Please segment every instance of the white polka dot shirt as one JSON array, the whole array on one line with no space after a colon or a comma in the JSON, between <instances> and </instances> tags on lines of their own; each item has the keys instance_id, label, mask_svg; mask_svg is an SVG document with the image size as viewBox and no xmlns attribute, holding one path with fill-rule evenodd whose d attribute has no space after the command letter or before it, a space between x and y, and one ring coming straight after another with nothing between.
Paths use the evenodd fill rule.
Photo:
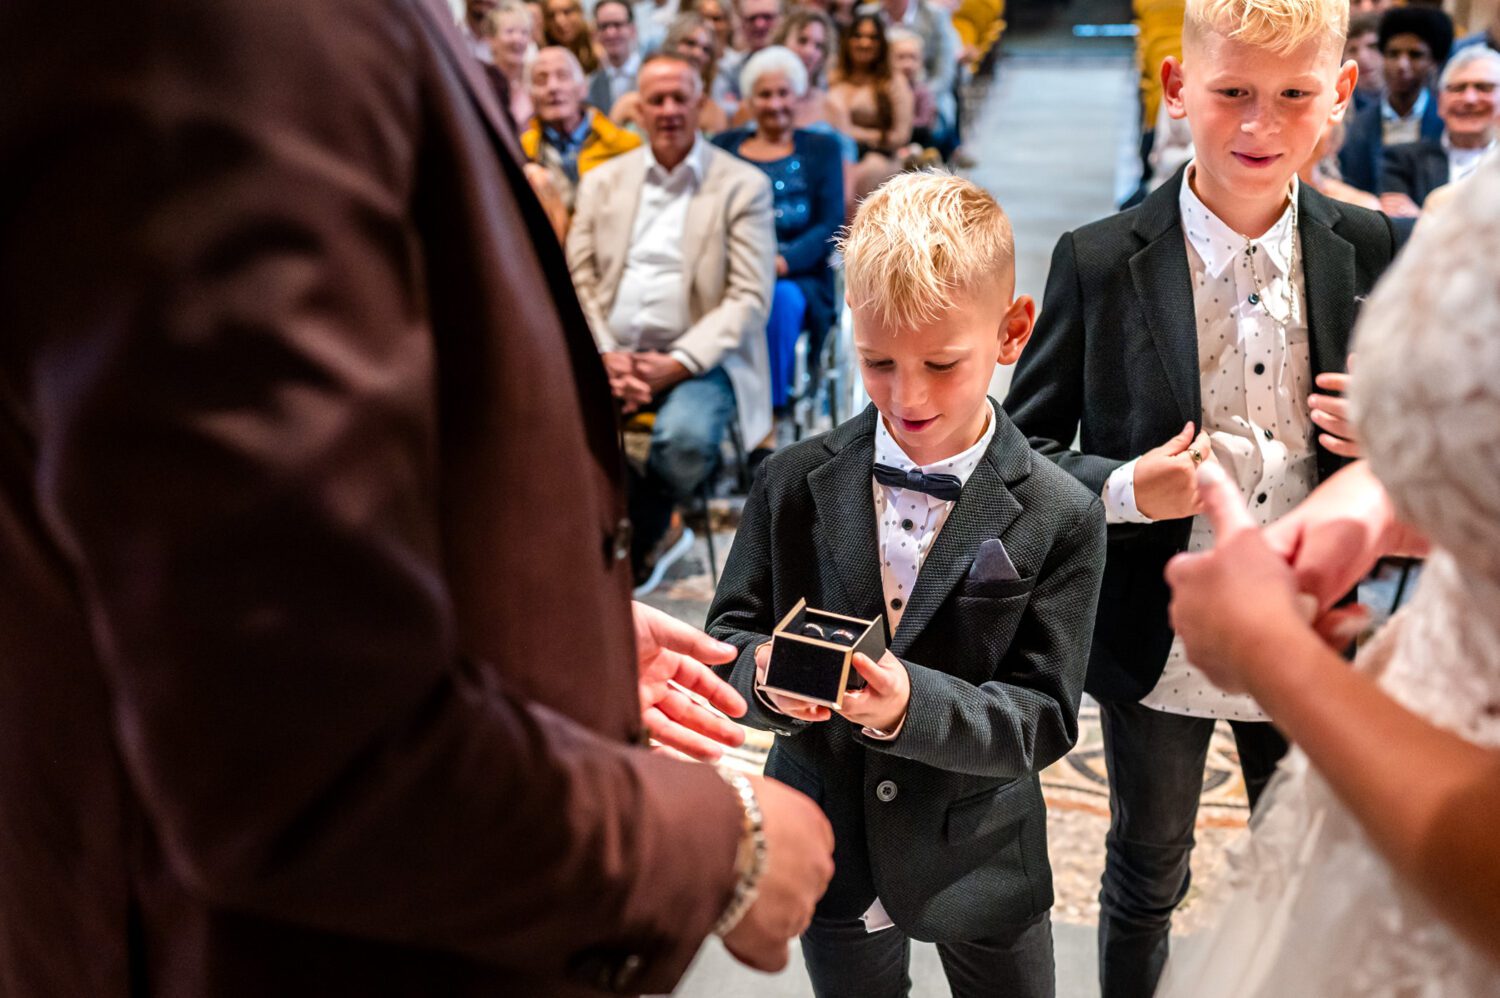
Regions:
<instances>
[{"instance_id":1,"label":"white polka dot shirt","mask_svg":"<svg viewBox=\"0 0 1500 998\"><path fill-rule=\"evenodd\" d=\"M1215 457L1238 487L1255 522L1264 527L1299 504L1317 483L1314 429L1307 400L1313 384L1301 253L1295 253L1295 272L1291 272L1295 234L1290 205L1269 231L1249 243L1203 205L1186 179L1181 188L1180 205L1195 304L1202 403L1201 429L1209 433ZM1180 640L1173 642L1161 680L1142 701L1144 706L1185 715L1242 720L1268 719L1251 697L1222 693L1186 659ZM1110 522L1147 522L1134 507L1132 462L1117 470L1104 490ZM1192 523L1189 551L1203 551L1214 545L1208 518L1199 515ZM1271 316L1288 316L1288 293L1295 294L1297 308L1284 327ZM1123 475L1133 486L1126 490L1117 479Z\"/></svg>"},{"instance_id":2,"label":"white polka dot shirt","mask_svg":"<svg viewBox=\"0 0 1500 998\"><path fill-rule=\"evenodd\" d=\"M895 633L924 561L955 503L943 501L924 493L883 485L872 478L885 608L890 634ZM991 412L986 430L974 445L955 456L922 467L913 462L888 431L883 417L877 420L874 462L906 471L952 474L966 484L988 448L995 431L995 420Z\"/></svg>"}]
</instances>

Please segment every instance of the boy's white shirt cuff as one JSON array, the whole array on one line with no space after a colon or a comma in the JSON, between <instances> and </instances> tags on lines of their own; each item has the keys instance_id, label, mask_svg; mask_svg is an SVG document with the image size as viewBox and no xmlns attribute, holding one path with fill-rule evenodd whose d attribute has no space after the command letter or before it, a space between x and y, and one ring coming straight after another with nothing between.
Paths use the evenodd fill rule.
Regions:
<instances>
[{"instance_id":1,"label":"boy's white shirt cuff","mask_svg":"<svg viewBox=\"0 0 1500 998\"><path fill-rule=\"evenodd\" d=\"M904 726L906 715L903 715L901 719L892 731L886 732L867 726L862 726L862 732L867 738L880 741L893 741L899 736Z\"/></svg>"},{"instance_id":2,"label":"boy's white shirt cuff","mask_svg":"<svg viewBox=\"0 0 1500 998\"><path fill-rule=\"evenodd\" d=\"M691 354L680 348L672 348L667 355L680 363L695 377L703 374L703 368Z\"/></svg>"},{"instance_id":3,"label":"boy's white shirt cuff","mask_svg":"<svg viewBox=\"0 0 1500 998\"><path fill-rule=\"evenodd\" d=\"M1139 458L1127 462L1114 470L1107 479L1101 497L1105 506L1106 520L1107 524L1134 523L1153 523L1152 519L1142 514L1136 505L1134 483L1134 471Z\"/></svg>"}]
</instances>

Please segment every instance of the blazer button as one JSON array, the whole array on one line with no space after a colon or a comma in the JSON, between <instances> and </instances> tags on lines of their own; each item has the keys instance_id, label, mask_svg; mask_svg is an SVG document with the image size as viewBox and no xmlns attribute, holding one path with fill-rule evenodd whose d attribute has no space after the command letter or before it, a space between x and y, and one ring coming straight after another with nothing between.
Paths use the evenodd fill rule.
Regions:
<instances>
[{"instance_id":1,"label":"blazer button","mask_svg":"<svg viewBox=\"0 0 1500 998\"><path fill-rule=\"evenodd\" d=\"M914 527L914 522L910 519L905 519L901 521L901 527L905 530L911 531Z\"/></svg>"},{"instance_id":2,"label":"blazer button","mask_svg":"<svg viewBox=\"0 0 1500 998\"><path fill-rule=\"evenodd\" d=\"M613 542L612 554L614 561L622 561L628 558L630 554L632 531L632 526L628 518L621 518L618 522L612 538Z\"/></svg>"},{"instance_id":3,"label":"blazer button","mask_svg":"<svg viewBox=\"0 0 1500 998\"><path fill-rule=\"evenodd\" d=\"M631 954L624 958L614 972L609 989L616 992L626 992L634 990L634 984L638 979L643 966L643 960L639 955Z\"/></svg>"},{"instance_id":4,"label":"blazer button","mask_svg":"<svg viewBox=\"0 0 1500 998\"><path fill-rule=\"evenodd\" d=\"M898 787L893 781L885 780L877 784L876 795L879 800L887 803L895 799L898 793Z\"/></svg>"}]
</instances>

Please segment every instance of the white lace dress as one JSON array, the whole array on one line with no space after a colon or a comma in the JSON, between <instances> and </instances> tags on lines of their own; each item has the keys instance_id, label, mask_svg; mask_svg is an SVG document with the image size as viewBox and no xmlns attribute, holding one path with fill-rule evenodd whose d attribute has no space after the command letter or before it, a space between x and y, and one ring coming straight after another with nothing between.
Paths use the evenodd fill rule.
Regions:
<instances>
[{"instance_id":1,"label":"white lace dress","mask_svg":"<svg viewBox=\"0 0 1500 998\"><path fill-rule=\"evenodd\" d=\"M1433 914L1426 902L1399 881L1350 814L1300 751L1292 750L1268 791L1253 828L1230 852L1227 893L1209 928L1175 947L1157 998L1355 998L1474 998L1500 996L1500 968L1467 944ZM1386 691L1417 713L1478 743L1500 748L1500 645L1495 628L1500 615L1500 597L1489 584L1477 591L1445 554L1431 558L1413 599L1360 654L1359 667L1376 673Z\"/></svg>"},{"instance_id":2,"label":"white lace dress","mask_svg":"<svg viewBox=\"0 0 1500 998\"><path fill-rule=\"evenodd\" d=\"M1479 745L1500 749L1500 165L1497 161L1466 182L1464 204L1426 221L1366 305L1358 327L1354 409L1372 464L1404 520L1421 528L1436 545L1412 601L1362 651L1356 664L1412 712ZM1500 966L1460 938L1393 871L1305 756L1295 748L1283 762L1251 827L1229 856L1230 873L1208 928L1174 947L1157 998L1495 998L1500 995Z\"/></svg>"}]
</instances>

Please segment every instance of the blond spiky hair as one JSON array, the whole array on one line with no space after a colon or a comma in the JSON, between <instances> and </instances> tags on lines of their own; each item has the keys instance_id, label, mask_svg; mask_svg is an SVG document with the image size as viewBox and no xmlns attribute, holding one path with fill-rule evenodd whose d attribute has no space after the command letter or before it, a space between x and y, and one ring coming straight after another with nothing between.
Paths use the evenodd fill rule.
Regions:
<instances>
[{"instance_id":1,"label":"blond spiky hair","mask_svg":"<svg viewBox=\"0 0 1500 998\"><path fill-rule=\"evenodd\" d=\"M1349 14L1349 0L1186 0L1184 19L1184 41L1201 40L1204 34L1211 32L1282 55L1292 52L1310 40L1321 37L1335 43L1340 52L1347 34Z\"/></svg>"},{"instance_id":2,"label":"blond spiky hair","mask_svg":"<svg viewBox=\"0 0 1500 998\"><path fill-rule=\"evenodd\" d=\"M844 259L847 299L852 308L869 310L884 326L900 329L934 322L952 307L956 296L982 286L1013 282L1014 243L1010 222L993 196L969 181L941 171L900 173L864 200L838 244Z\"/></svg>"}]
</instances>

